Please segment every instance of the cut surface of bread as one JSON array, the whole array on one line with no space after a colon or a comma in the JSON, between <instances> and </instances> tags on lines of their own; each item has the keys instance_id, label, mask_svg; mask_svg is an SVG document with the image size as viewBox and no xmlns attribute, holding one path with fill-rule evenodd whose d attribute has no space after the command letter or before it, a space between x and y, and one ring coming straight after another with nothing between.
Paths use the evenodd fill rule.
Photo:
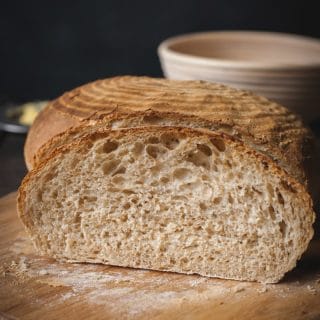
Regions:
<instances>
[{"instance_id":1,"label":"cut surface of bread","mask_svg":"<svg viewBox=\"0 0 320 320\"><path fill-rule=\"evenodd\" d=\"M311 199L303 185L295 180L269 158L224 133L214 131L186 128L155 126L151 127L111 130L99 129L57 149L26 176L19 190L18 211L37 249L42 254L70 261L102 263L120 266L177 272L190 274L195 273L206 276L271 283L279 281L287 271L291 270L307 247L313 233L312 225L314 218Z\"/></svg>"},{"instance_id":2,"label":"cut surface of bread","mask_svg":"<svg viewBox=\"0 0 320 320\"><path fill-rule=\"evenodd\" d=\"M107 115L101 114L95 119L82 121L81 125L73 127L57 135L52 138L38 149L34 156L34 165L51 155L57 147L67 144L91 132L95 132L99 128L107 128L114 129L153 126L175 126L205 129L222 132L226 133L243 141L243 129L238 128L227 125L222 125L190 115L185 115L172 112L171 113L148 110L143 112L135 112L125 113L113 112ZM252 139L245 138L246 144L252 148L268 156L274 161L281 166L296 179L303 183L307 182L303 165L297 166L283 159L282 153L277 144L258 143Z\"/></svg>"}]
</instances>

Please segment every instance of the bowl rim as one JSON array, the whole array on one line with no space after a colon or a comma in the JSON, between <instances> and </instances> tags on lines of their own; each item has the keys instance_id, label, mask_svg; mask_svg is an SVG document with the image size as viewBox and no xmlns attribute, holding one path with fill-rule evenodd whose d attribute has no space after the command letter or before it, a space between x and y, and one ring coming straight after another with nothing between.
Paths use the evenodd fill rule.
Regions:
<instances>
[{"instance_id":1,"label":"bowl rim","mask_svg":"<svg viewBox=\"0 0 320 320\"><path fill-rule=\"evenodd\" d=\"M224 69L248 69L248 71L304 71L302 70L312 71L313 69L320 68L320 58L318 63L313 63L287 64L275 62L267 63L248 61L243 61L228 59L209 58L186 53L179 52L172 49L171 46L182 41L191 40L212 35L215 36L231 35L238 36L248 36L275 37L279 39L284 39L296 41L301 41L301 44L306 44L318 47L320 52L320 39L310 37L291 33L274 32L266 31L238 30L220 30L216 31L206 31L190 33L174 36L166 39L160 43L157 50L160 60L168 58L177 62L193 63L194 64L210 67L218 67Z\"/></svg>"}]
</instances>

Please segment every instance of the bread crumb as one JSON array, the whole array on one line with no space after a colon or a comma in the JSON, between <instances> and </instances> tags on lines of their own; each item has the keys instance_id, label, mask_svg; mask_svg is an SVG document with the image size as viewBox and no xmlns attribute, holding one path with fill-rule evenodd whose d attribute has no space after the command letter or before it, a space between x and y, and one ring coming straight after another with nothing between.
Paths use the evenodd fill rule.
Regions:
<instances>
[{"instance_id":1,"label":"bread crumb","mask_svg":"<svg viewBox=\"0 0 320 320\"><path fill-rule=\"evenodd\" d=\"M240 284L232 288L232 290L234 293L238 293L244 291L245 291L245 289L246 285L242 284Z\"/></svg>"},{"instance_id":2,"label":"bread crumb","mask_svg":"<svg viewBox=\"0 0 320 320\"><path fill-rule=\"evenodd\" d=\"M0 273L2 277L5 277L7 272L6 268L4 267L6 266L0 265Z\"/></svg>"},{"instance_id":3,"label":"bread crumb","mask_svg":"<svg viewBox=\"0 0 320 320\"><path fill-rule=\"evenodd\" d=\"M46 270L40 270L39 273L40 276L48 275L50 273Z\"/></svg>"},{"instance_id":4,"label":"bread crumb","mask_svg":"<svg viewBox=\"0 0 320 320\"><path fill-rule=\"evenodd\" d=\"M267 286L264 286L259 289L258 290L259 293L264 293L268 291L268 290Z\"/></svg>"},{"instance_id":5,"label":"bread crumb","mask_svg":"<svg viewBox=\"0 0 320 320\"><path fill-rule=\"evenodd\" d=\"M10 266L11 268L15 268L17 266L17 262L13 260L12 259Z\"/></svg>"},{"instance_id":6,"label":"bread crumb","mask_svg":"<svg viewBox=\"0 0 320 320\"><path fill-rule=\"evenodd\" d=\"M65 287L67 286L63 283L55 280L41 281L38 280L37 282L40 282L38 283L49 285L51 287Z\"/></svg>"},{"instance_id":7,"label":"bread crumb","mask_svg":"<svg viewBox=\"0 0 320 320\"><path fill-rule=\"evenodd\" d=\"M6 277L7 275L11 275L15 277L15 279L11 282L15 285L19 285L18 284L25 281L27 277L27 270L28 270L30 266L28 262L27 261L25 256L22 256L19 261L12 260L12 261L5 264L0 267L0 274L2 277Z\"/></svg>"},{"instance_id":8,"label":"bread crumb","mask_svg":"<svg viewBox=\"0 0 320 320\"><path fill-rule=\"evenodd\" d=\"M21 257L19 262L18 267L20 272L24 272L28 270L30 266L28 262L26 261L26 257Z\"/></svg>"},{"instance_id":9,"label":"bread crumb","mask_svg":"<svg viewBox=\"0 0 320 320\"><path fill-rule=\"evenodd\" d=\"M308 285L307 288L310 292L310 293L315 295L317 292L317 290L315 289L316 288L310 285Z\"/></svg>"}]
</instances>

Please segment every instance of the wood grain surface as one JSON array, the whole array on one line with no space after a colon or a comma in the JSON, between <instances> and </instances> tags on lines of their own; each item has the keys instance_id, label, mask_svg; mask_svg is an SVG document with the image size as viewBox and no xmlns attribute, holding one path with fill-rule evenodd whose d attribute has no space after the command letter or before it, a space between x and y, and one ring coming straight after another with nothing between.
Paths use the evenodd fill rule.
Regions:
<instances>
[{"instance_id":1,"label":"wood grain surface","mask_svg":"<svg viewBox=\"0 0 320 320\"><path fill-rule=\"evenodd\" d=\"M17 216L15 208L15 192L0 199L0 319L40 319L44 317L48 320L53 319L217 319L320 319L320 241L314 241L296 269L289 273L281 283L272 285L216 279L170 273L155 272L91 264L68 264L37 256Z\"/></svg>"}]
</instances>

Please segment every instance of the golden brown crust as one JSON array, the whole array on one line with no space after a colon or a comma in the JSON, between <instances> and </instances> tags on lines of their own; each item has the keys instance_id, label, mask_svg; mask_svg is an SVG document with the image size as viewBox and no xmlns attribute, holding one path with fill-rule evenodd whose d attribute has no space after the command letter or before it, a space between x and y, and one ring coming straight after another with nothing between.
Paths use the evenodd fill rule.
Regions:
<instances>
[{"instance_id":1,"label":"golden brown crust","mask_svg":"<svg viewBox=\"0 0 320 320\"><path fill-rule=\"evenodd\" d=\"M44 144L54 136L59 133L65 131L65 129L70 127L79 125L79 120L67 116L63 113L59 112L51 107L51 102L42 112L40 112L31 128L30 129L26 141L24 152L27 168L30 170L33 166L33 161L34 153L38 150L40 146Z\"/></svg>"},{"instance_id":2,"label":"golden brown crust","mask_svg":"<svg viewBox=\"0 0 320 320\"><path fill-rule=\"evenodd\" d=\"M257 150L263 150L289 173L301 182L305 182L304 159L309 156L303 152L302 145L309 145L312 138L309 130L304 127L299 117L291 113L285 108L264 98L218 84L214 84L201 81L178 81L140 77L125 76L96 81L66 93L51 103L37 120L30 132L25 148L26 161L30 169L34 163L33 158L41 146L53 136L70 128L85 123L94 123L102 118L109 120L122 114L132 114L137 111L142 112L175 113L177 121L186 116L193 116L200 122L206 121L216 128L225 128L227 133L231 127L244 142L252 146ZM48 131L47 123L55 123Z\"/></svg>"}]
</instances>

